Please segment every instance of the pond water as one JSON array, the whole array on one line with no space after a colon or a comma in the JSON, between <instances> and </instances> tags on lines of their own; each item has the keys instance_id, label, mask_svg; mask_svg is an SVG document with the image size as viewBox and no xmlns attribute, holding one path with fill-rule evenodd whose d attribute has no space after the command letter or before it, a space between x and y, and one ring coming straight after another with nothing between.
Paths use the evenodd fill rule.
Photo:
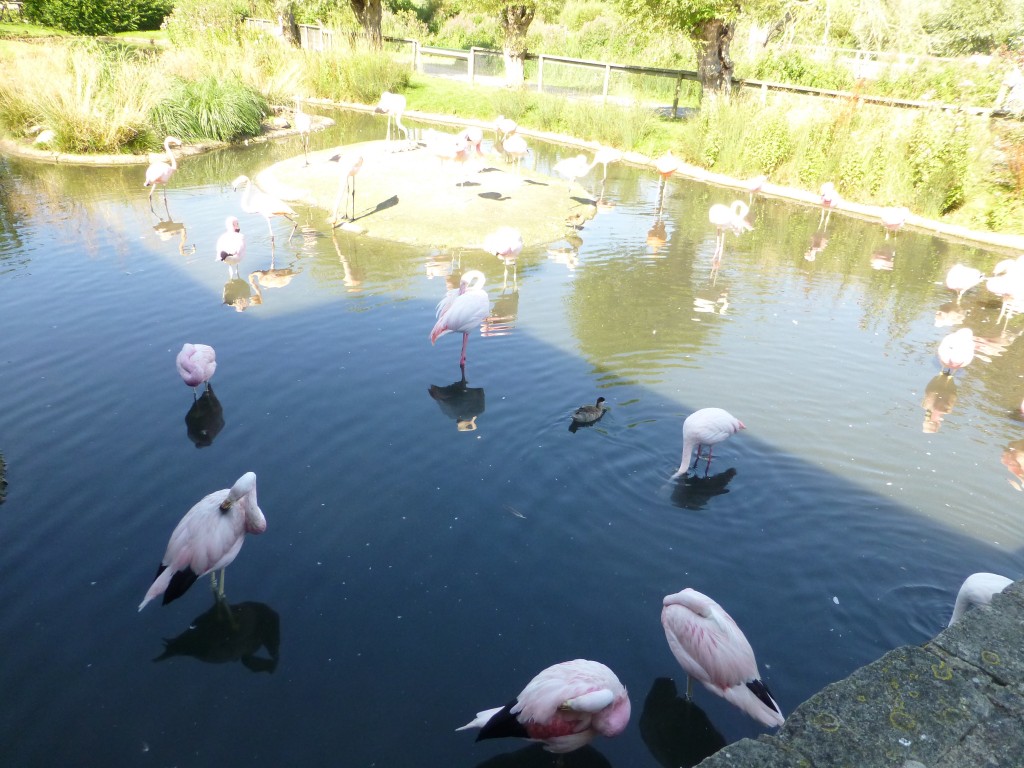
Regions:
<instances>
[{"instance_id":1,"label":"pond water","mask_svg":"<svg viewBox=\"0 0 1024 768\"><path fill-rule=\"evenodd\" d=\"M833 214L822 234L819 210L764 198L753 199L750 234L728 237L717 271L708 207L736 193L636 169L612 164L602 197L615 205L563 240L522 252L516 283L502 288L501 264L483 251L425 252L328 229L323 212L300 208L300 233L278 224L273 268L259 292L213 261L213 245L228 213L239 215L249 243L241 278L272 265L264 220L242 212L229 181L301 151L295 139L185 159L168 189L169 223L150 212L141 168L75 168L0 159L1 450L8 484L0 513L1 740L7 765L239 765L454 766L551 764L523 741L486 741L453 730L485 708L504 704L545 666L581 656L609 664L630 691L634 717L624 734L572 755L566 765L653 766L766 730L698 685L694 701L711 723L709 732L678 718L668 677L686 689L659 622L661 596L691 586L717 599L746 631L768 684L786 714L821 688L897 646L925 642L945 625L962 578L980 569L1021 577L1024 524L1016 449L1024 450L1022 317L998 323L999 303L981 287L966 295L959 311L979 339L979 357L952 379L942 378L935 350L956 307L942 277L958 261L989 271L1005 255L904 230L888 240L880 226ZM176 602L136 611L176 523L195 501L254 470L268 531L247 541L225 579L239 634L232 642L210 639L213 601L204 579ZM448 270L486 273L493 317L469 342L465 385L460 382L458 335L427 340ZM706 405L727 408L748 428L716 448L710 472L673 485L685 415ZM218 361L204 437L188 434L193 395L176 374L174 358L185 341L214 345ZM313 136L314 149L383 136L383 119L342 113L335 129ZM602 394L611 408L596 426L570 432L570 412ZM577 150L534 143L525 173L542 173ZM926 398L939 429L925 430Z\"/></svg>"}]
</instances>

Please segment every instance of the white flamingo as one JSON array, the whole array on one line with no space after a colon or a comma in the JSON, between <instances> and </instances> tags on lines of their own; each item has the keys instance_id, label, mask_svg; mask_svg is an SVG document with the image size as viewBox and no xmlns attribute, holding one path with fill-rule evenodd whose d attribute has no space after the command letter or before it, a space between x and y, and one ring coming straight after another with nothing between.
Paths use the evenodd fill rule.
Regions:
<instances>
[{"instance_id":1,"label":"white flamingo","mask_svg":"<svg viewBox=\"0 0 1024 768\"><path fill-rule=\"evenodd\" d=\"M386 141L390 144L392 137L392 122L396 127L395 134L397 138L397 131L401 129L404 139L408 140L408 131L400 120L406 108L406 99L404 95L388 92L383 92L374 112L386 114L388 121L387 126Z\"/></svg>"},{"instance_id":2,"label":"white flamingo","mask_svg":"<svg viewBox=\"0 0 1024 768\"><path fill-rule=\"evenodd\" d=\"M706 460L709 469L712 455L713 446L723 441L746 426L722 408L712 408L698 409L684 420L683 429L683 446L680 466L670 479L674 480L688 471L690 458L695 448L697 456L693 463L695 468L701 457L701 447L706 445L708 449Z\"/></svg>"},{"instance_id":3,"label":"white flamingo","mask_svg":"<svg viewBox=\"0 0 1024 768\"><path fill-rule=\"evenodd\" d=\"M490 304L488 295L484 289L485 277L483 273L477 270L470 270L462 275L459 287L449 291L436 307L436 322L432 329L429 337L432 344L439 338L448 333L459 332L463 334L460 362L461 367L465 365L469 333L479 327L490 311Z\"/></svg>"},{"instance_id":4,"label":"white flamingo","mask_svg":"<svg viewBox=\"0 0 1024 768\"><path fill-rule=\"evenodd\" d=\"M287 219L294 225L289 236L289 241L298 225L295 219L296 213L293 208L284 202L255 188L250 179L244 175L240 175L232 183L233 190L237 190L238 186L244 185L245 189L242 197L241 206L246 213L257 213L266 219L271 242L274 243L274 234L271 222L272 218L279 216Z\"/></svg>"},{"instance_id":5,"label":"white flamingo","mask_svg":"<svg viewBox=\"0 0 1024 768\"><path fill-rule=\"evenodd\" d=\"M246 245L244 236L241 232L239 220L234 216L228 216L225 220L225 230L218 238L216 245L216 257L220 262L228 265L229 273L237 278L238 274L237 264L244 258Z\"/></svg>"}]
</instances>

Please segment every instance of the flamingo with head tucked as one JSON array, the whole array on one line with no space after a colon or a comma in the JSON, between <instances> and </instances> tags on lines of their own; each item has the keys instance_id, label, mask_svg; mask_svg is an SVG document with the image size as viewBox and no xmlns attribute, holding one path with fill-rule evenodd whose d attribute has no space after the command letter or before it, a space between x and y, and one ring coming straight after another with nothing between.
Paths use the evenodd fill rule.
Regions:
<instances>
[{"instance_id":1,"label":"flamingo with head tucked","mask_svg":"<svg viewBox=\"0 0 1024 768\"><path fill-rule=\"evenodd\" d=\"M524 138L516 132L506 137L502 143L502 147L508 161L515 164L517 176L521 173L521 166L523 158L529 153L529 148Z\"/></svg>"},{"instance_id":2,"label":"flamingo with head tucked","mask_svg":"<svg viewBox=\"0 0 1024 768\"><path fill-rule=\"evenodd\" d=\"M598 734L614 738L628 726L631 706L626 689L607 665L584 659L577 659L550 666L534 677L512 702L504 706L479 712L475 719L456 730L480 728L477 740L506 737L518 737L543 743L546 750L555 753L567 753L585 746Z\"/></svg>"},{"instance_id":3,"label":"flamingo with head tucked","mask_svg":"<svg viewBox=\"0 0 1024 768\"><path fill-rule=\"evenodd\" d=\"M176 159L170 146L181 146L181 141L175 137L169 136L164 139L163 146L168 158L167 163L161 159L152 161L148 167L145 176L144 187L149 187L149 202L152 211L152 197L154 191L160 183L164 185L164 194L165 210L167 206L166 193L166 186L177 168Z\"/></svg>"},{"instance_id":4,"label":"flamingo with head tucked","mask_svg":"<svg viewBox=\"0 0 1024 768\"><path fill-rule=\"evenodd\" d=\"M962 328L942 338L937 353L945 373L952 375L955 371L967 366L973 359L975 354L975 343L973 333L970 328Z\"/></svg>"},{"instance_id":5,"label":"flamingo with head tucked","mask_svg":"<svg viewBox=\"0 0 1024 768\"><path fill-rule=\"evenodd\" d=\"M217 365L215 351L210 345L185 343L176 357L176 367L179 374L186 385L192 387L194 391L200 384L207 383L214 374Z\"/></svg>"},{"instance_id":6,"label":"flamingo with head tucked","mask_svg":"<svg viewBox=\"0 0 1024 768\"><path fill-rule=\"evenodd\" d=\"M460 331L463 335L460 362L461 367L465 365L469 333L480 326L489 313L490 307L488 294L483 288L485 280L484 274L477 270L470 270L462 275L459 287L449 291L436 307L436 322L430 333L430 340L433 345L442 335Z\"/></svg>"},{"instance_id":7,"label":"flamingo with head tucked","mask_svg":"<svg viewBox=\"0 0 1024 768\"><path fill-rule=\"evenodd\" d=\"M185 593L197 579L208 573L219 597L223 597L224 569L233 562L240 550L246 533L261 534L266 528L266 520L257 503L255 473L247 472L229 489L224 489L207 495L189 510L174 529L154 580L139 607L140 612L153 598L163 595L163 604L167 604ZM221 571L219 586L215 573Z\"/></svg>"},{"instance_id":8,"label":"flamingo with head tucked","mask_svg":"<svg viewBox=\"0 0 1024 768\"><path fill-rule=\"evenodd\" d=\"M710 691L730 702L755 719L768 726L782 726L784 718L768 687L761 680L755 657L749 642L734 620L718 603L698 591L688 588L664 598L661 619L670 650L688 675L687 695L691 694L691 678L696 678Z\"/></svg>"},{"instance_id":9,"label":"flamingo with head tucked","mask_svg":"<svg viewBox=\"0 0 1024 768\"><path fill-rule=\"evenodd\" d=\"M957 293L957 303L959 306L963 294L968 290L979 284L984 278L983 273L978 269L958 263L951 267L947 273L945 280L945 284L947 288Z\"/></svg>"}]
</instances>

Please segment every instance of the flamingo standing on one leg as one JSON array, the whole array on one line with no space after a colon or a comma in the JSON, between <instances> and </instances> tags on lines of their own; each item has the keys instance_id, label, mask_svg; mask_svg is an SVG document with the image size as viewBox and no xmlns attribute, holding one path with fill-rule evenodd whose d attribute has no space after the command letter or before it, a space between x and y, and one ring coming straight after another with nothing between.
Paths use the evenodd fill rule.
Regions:
<instances>
[{"instance_id":1,"label":"flamingo standing on one leg","mask_svg":"<svg viewBox=\"0 0 1024 768\"><path fill-rule=\"evenodd\" d=\"M724 249L725 233L726 229L732 230L736 235L754 229L745 217L749 211L749 206L741 200L736 200L729 206L722 204L713 204L709 210L709 221L716 226L716 240L715 255L716 259L720 257Z\"/></svg>"},{"instance_id":2,"label":"flamingo standing on one leg","mask_svg":"<svg viewBox=\"0 0 1024 768\"><path fill-rule=\"evenodd\" d=\"M234 216L228 216L225 221L225 231L218 238L216 245L216 257L219 261L228 265L230 274L237 278L238 274L237 264L244 258L246 245L244 236L241 232L239 220Z\"/></svg>"},{"instance_id":3,"label":"flamingo standing on one leg","mask_svg":"<svg viewBox=\"0 0 1024 768\"><path fill-rule=\"evenodd\" d=\"M784 718L768 687L762 682L753 651L747 639L736 623L718 603L700 592L688 588L664 598L661 619L671 651L688 675L687 695L691 696L692 678L696 678L710 691L722 697L758 721L768 726L782 726Z\"/></svg>"},{"instance_id":4,"label":"flamingo standing on one leg","mask_svg":"<svg viewBox=\"0 0 1024 768\"><path fill-rule=\"evenodd\" d=\"M571 186L575 180L588 174L597 162L596 158L588 163L586 156L583 154L579 154L574 157L564 159L556 163L553 167L554 172L566 178L569 183L569 194L571 197L572 191Z\"/></svg>"},{"instance_id":5,"label":"flamingo standing on one leg","mask_svg":"<svg viewBox=\"0 0 1024 768\"><path fill-rule=\"evenodd\" d=\"M459 288L450 290L438 304L436 310L436 322L430 334L430 340L433 345L439 337L452 332L461 332L463 336L460 361L461 366L465 366L469 333L480 325L489 314L490 306L488 294L483 288L485 277L483 273L477 270L470 270L462 275Z\"/></svg>"},{"instance_id":6,"label":"flamingo standing on one leg","mask_svg":"<svg viewBox=\"0 0 1024 768\"><path fill-rule=\"evenodd\" d=\"M945 284L947 288L957 293L957 303L959 306L963 294L968 290L979 284L985 278L981 270L958 263L952 266L947 273L945 280Z\"/></svg>"},{"instance_id":7,"label":"flamingo standing on one leg","mask_svg":"<svg viewBox=\"0 0 1024 768\"><path fill-rule=\"evenodd\" d=\"M894 236L904 225L910 214L910 210L905 207L890 207L882 209L880 216L883 225L886 231L886 239L889 239L890 234Z\"/></svg>"},{"instance_id":8,"label":"flamingo standing on one leg","mask_svg":"<svg viewBox=\"0 0 1024 768\"><path fill-rule=\"evenodd\" d=\"M248 176L240 175L232 183L233 190L244 184L245 188L241 203L243 211L250 213L257 213L266 219L271 242L274 243L274 234L271 223L271 219L278 216L288 219L294 226L289 236L289 242L298 225L295 219L296 213L293 208L286 203L255 188Z\"/></svg>"},{"instance_id":9,"label":"flamingo standing on one leg","mask_svg":"<svg viewBox=\"0 0 1024 768\"><path fill-rule=\"evenodd\" d=\"M970 328L962 328L942 338L937 353L945 373L952 375L955 371L967 366L973 359L975 352L975 345L973 333Z\"/></svg>"},{"instance_id":10,"label":"flamingo standing on one leg","mask_svg":"<svg viewBox=\"0 0 1024 768\"><path fill-rule=\"evenodd\" d=\"M149 201L152 212L152 200L153 193L159 184L164 184L164 194L165 210L167 209L166 186L177 167L176 159L170 146L181 146L181 141L175 137L169 136L164 139L163 146L168 158L167 163L161 159L152 161L146 170L144 187L149 187Z\"/></svg>"},{"instance_id":11,"label":"flamingo standing on one leg","mask_svg":"<svg viewBox=\"0 0 1024 768\"><path fill-rule=\"evenodd\" d=\"M687 472L689 468L689 460L695 448L697 455L693 465L695 468L701 457L701 446L708 446L707 466L709 470L712 455L713 445L723 441L738 431L746 428L743 423L722 408L704 408L696 411L686 418L683 425L683 448L680 466L670 479L673 480Z\"/></svg>"},{"instance_id":12,"label":"flamingo standing on one leg","mask_svg":"<svg viewBox=\"0 0 1024 768\"><path fill-rule=\"evenodd\" d=\"M522 160L529 151L527 144L524 138L516 133L506 137L502 144L505 154L509 161L514 163L516 168L517 176L520 174Z\"/></svg>"},{"instance_id":13,"label":"flamingo standing on one leg","mask_svg":"<svg viewBox=\"0 0 1024 768\"><path fill-rule=\"evenodd\" d=\"M520 231L512 227L502 227L491 233L485 238L482 246L483 250L493 254L503 262L504 270L503 287L507 280L507 267L511 262L514 272L514 285L517 284L517 259L524 246Z\"/></svg>"},{"instance_id":14,"label":"flamingo standing on one leg","mask_svg":"<svg viewBox=\"0 0 1024 768\"><path fill-rule=\"evenodd\" d=\"M392 122L396 127L396 131L401 129L404 139L408 140L408 131L402 123L401 118L406 108L406 99L404 95L388 92L383 92L374 112L386 114L388 121L387 126L386 141L390 144L392 137Z\"/></svg>"},{"instance_id":15,"label":"flamingo standing on one leg","mask_svg":"<svg viewBox=\"0 0 1024 768\"><path fill-rule=\"evenodd\" d=\"M1010 579L997 574L982 572L971 574L960 587L956 598L953 612L948 625L951 626L970 608L989 604L996 593L1000 593L1008 586L1014 582Z\"/></svg>"},{"instance_id":16,"label":"flamingo standing on one leg","mask_svg":"<svg viewBox=\"0 0 1024 768\"><path fill-rule=\"evenodd\" d=\"M183 595L195 581L207 573L211 573L211 582L219 597L223 597L224 569L233 562L241 548L246 533L259 534L265 531L267 523L257 503L256 474L247 471L230 489L224 489L207 495L189 510L174 529L154 580L139 607L140 612L152 599L162 594L164 605ZM215 573L221 571L219 586Z\"/></svg>"},{"instance_id":17,"label":"flamingo standing on one leg","mask_svg":"<svg viewBox=\"0 0 1024 768\"><path fill-rule=\"evenodd\" d=\"M304 155L304 165L308 166L308 152L312 127L311 117L302 111L301 101L299 96L295 96L295 101L294 124L302 140Z\"/></svg>"},{"instance_id":18,"label":"flamingo standing on one leg","mask_svg":"<svg viewBox=\"0 0 1024 768\"><path fill-rule=\"evenodd\" d=\"M664 197L668 178L678 170L680 163L678 159L669 151L658 158L655 162L655 168L661 178L659 187L658 200L659 201L657 218L660 218L663 209Z\"/></svg>"},{"instance_id":19,"label":"flamingo standing on one leg","mask_svg":"<svg viewBox=\"0 0 1024 768\"><path fill-rule=\"evenodd\" d=\"M551 666L539 673L520 693L514 701L504 706L479 712L475 719L456 730L481 728L476 740L506 737L518 737L543 743L546 750L555 753L567 753L585 746L598 734L614 738L628 726L631 709L627 691L610 668L601 663L584 659L576 659Z\"/></svg>"},{"instance_id":20,"label":"flamingo standing on one leg","mask_svg":"<svg viewBox=\"0 0 1024 768\"><path fill-rule=\"evenodd\" d=\"M176 358L176 367L185 384L195 389L199 385L208 382L216 370L216 357L214 349L210 345L185 343Z\"/></svg>"},{"instance_id":21,"label":"flamingo standing on one leg","mask_svg":"<svg viewBox=\"0 0 1024 768\"><path fill-rule=\"evenodd\" d=\"M825 182L820 189L820 201L822 208L822 212L819 221L819 228L827 227L828 221L831 214L831 210L839 204L841 198L832 182Z\"/></svg>"},{"instance_id":22,"label":"flamingo standing on one leg","mask_svg":"<svg viewBox=\"0 0 1024 768\"><path fill-rule=\"evenodd\" d=\"M518 127L517 123L510 118L499 115L495 122L496 144L503 145L505 139L514 134Z\"/></svg>"},{"instance_id":23,"label":"flamingo standing on one leg","mask_svg":"<svg viewBox=\"0 0 1024 768\"><path fill-rule=\"evenodd\" d=\"M345 198L345 218L352 222L355 218L355 194L356 176L362 167L364 159L362 154L358 152L351 152L344 155L336 154L329 161L339 162L342 183L339 184L339 189L331 219L335 224L339 221L338 214L338 209L343 197ZM351 203L351 215L349 215L349 203Z\"/></svg>"}]
</instances>

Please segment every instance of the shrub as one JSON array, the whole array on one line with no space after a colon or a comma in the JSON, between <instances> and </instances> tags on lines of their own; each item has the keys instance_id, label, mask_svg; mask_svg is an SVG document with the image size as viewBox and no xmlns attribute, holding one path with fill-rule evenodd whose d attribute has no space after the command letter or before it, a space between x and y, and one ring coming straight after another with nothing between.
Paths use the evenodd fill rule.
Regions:
<instances>
[{"instance_id":1,"label":"shrub","mask_svg":"<svg viewBox=\"0 0 1024 768\"><path fill-rule=\"evenodd\" d=\"M832 90L848 90L852 87L854 79L849 69L834 58L826 62L818 61L808 57L796 50L787 50L780 52L773 52L757 60L752 67L752 78Z\"/></svg>"},{"instance_id":2,"label":"shrub","mask_svg":"<svg viewBox=\"0 0 1024 768\"><path fill-rule=\"evenodd\" d=\"M395 92L404 90L409 84L410 72L407 66L396 62L387 54L371 50L355 48L351 50L334 49L306 59L307 82L315 96L341 101L352 101L364 103L376 103L383 91Z\"/></svg>"},{"instance_id":3,"label":"shrub","mask_svg":"<svg viewBox=\"0 0 1024 768\"><path fill-rule=\"evenodd\" d=\"M234 77L211 75L198 81L175 79L161 102L153 109L151 118L158 135L173 135L188 143L206 139L228 142L257 135L261 132L263 119L270 113L266 100L259 92Z\"/></svg>"}]
</instances>

